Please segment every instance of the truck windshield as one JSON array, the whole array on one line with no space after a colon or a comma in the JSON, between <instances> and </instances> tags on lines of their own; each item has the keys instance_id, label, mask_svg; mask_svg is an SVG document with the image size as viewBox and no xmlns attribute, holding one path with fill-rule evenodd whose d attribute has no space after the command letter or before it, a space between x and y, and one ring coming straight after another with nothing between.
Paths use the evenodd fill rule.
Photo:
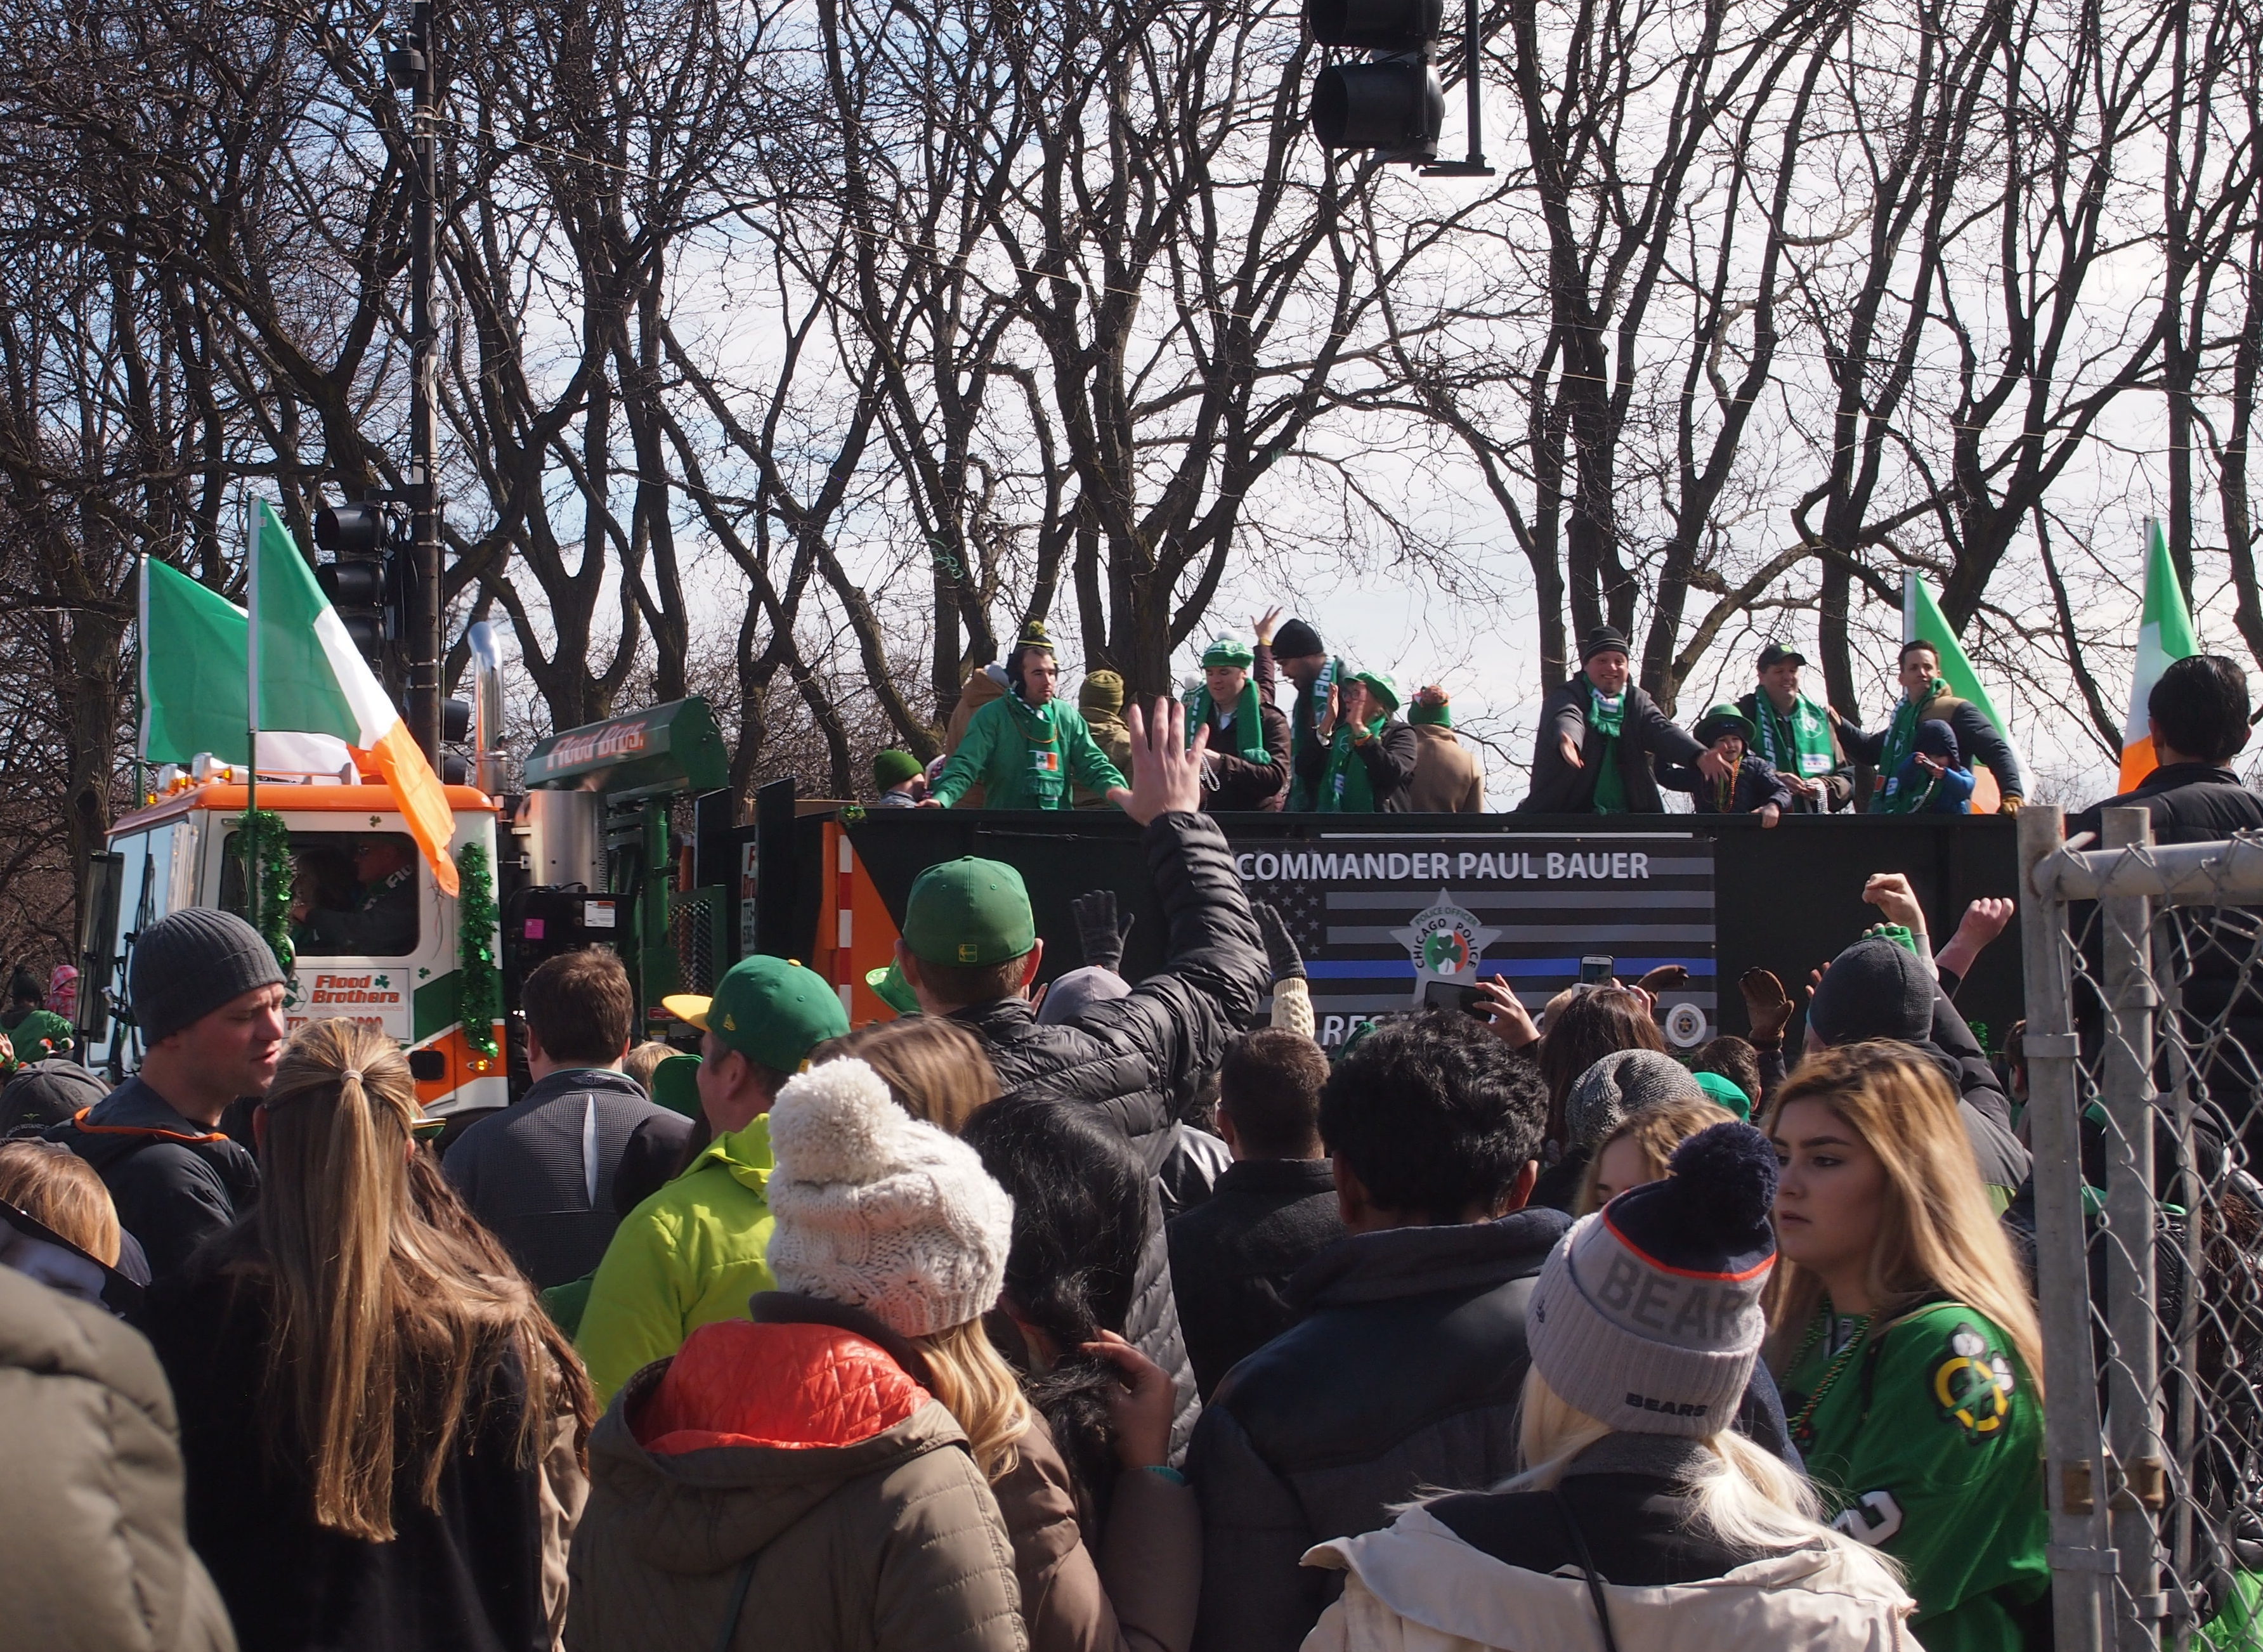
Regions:
<instances>
[{"instance_id":1,"label":"truck windshield","mask_svg":"<svg viewBox=\"0 0 2263 1652\"><path fill-rule=\"evenodd\" d=\"M403 832L293 832L290 838L293 864L290 920L293 944L301 956L402 957L416 952L420 938L418 852L412 839ZM237 833L228 836L222 871L221 902L228 910L246 916L244 868Z\"/></svg>"}]
</instances>

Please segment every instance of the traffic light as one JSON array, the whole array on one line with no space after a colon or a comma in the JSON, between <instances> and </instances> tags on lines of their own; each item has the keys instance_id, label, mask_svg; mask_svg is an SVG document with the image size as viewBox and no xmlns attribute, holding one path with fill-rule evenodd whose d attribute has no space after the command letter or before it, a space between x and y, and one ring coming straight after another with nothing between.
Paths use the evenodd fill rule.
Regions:
<instances>
[{"instance_id":1,"label":"traffic light","mask_svg":"<svg viewBox=\"0 0 2263 1652\"><path fill-rule=\"evenodd\" d=\"M400 632L398 581L393 564L399 560L384 508L376 503L355 502L322 509L315 516L315 534L317 546L332 553L332 561L316 566L316 578L357 648L386 681L390 682L388 649Z\"/></svg>"},{"instance_id":2,"label":"traffic light","mask_svg":"<svg viewBox=\"0 0 2263 1652\"><path fill-rule=\"evenodd\" d=\"M1442 0L1305 0L1305 16L1315 40L1324 46L1366 51L1371 55L1365 62L1332 63L1321 71L1312 91L1310 118L1313 132L1326 148L1375 150L1393 162L1435 161L1444 113L1444 92L1433 66L1442 27Z\"/></svg>"}]
</instances>

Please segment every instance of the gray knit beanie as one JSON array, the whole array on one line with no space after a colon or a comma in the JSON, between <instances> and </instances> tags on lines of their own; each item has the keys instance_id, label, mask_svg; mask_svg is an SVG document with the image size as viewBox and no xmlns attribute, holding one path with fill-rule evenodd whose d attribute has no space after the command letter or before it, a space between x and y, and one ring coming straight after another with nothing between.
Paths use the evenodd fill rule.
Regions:
<instances>
[{"instance_id":1,"label":"gray knit beanie","mask_svg":"<svg viewBox=\"0 0 2263 1652\"><path fill-rule=\"evenodd\" d=\"M1703 1438L1732 1426L1765 1334L1761 1294L1776 1256L1769 1216L1779 1175L1775 1151L1766 1136L1743 1122L1722 1122L1689 1137L1674 1153L1667 1178L1631 1188L1575 1225L1548 1257L1527 1311L1527 1344L1532 1367L1564 1402L1616 1430Z\"/></svg>"},{"instance_id":2,"label":"gray knit beanie","mask_svg":"<svg viewBox=\"0 0 2263 1652\"><path fill-rule=\"evenodd\" d=\"M1670 1057L1650 1050L1616 1051L1595 1062L1576 1080L1565 1098L1565 1115L1567 1147L1594 1146L1631 1114L1674 1101L1703 1101L1706 1095L1689 1071Z\"/></svg>"},{"instance_id":3,"label":"gray knit beanie","mask_svg":"<svg viewBox=\"0 0 2263 1652\"><path fill-rule=\"evenodd\" d=\"M267 943L249 924L232 913L210 908L191 907L176 911L141 931L134 942L128 984L132 1010L145 1048L153 1046L248 992L286 981Z\"/></svg>"}]
</instances>

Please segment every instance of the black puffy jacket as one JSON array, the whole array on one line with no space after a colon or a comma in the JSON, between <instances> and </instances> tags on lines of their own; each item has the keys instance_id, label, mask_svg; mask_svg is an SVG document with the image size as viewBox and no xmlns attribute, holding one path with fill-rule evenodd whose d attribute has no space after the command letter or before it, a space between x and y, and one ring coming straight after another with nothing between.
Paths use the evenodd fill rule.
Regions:
<instances>
[{"instance_id":1,"label":"black puffy jacket","mask_svg":"<svg viewBox=\"0 0 2263 1652\"><path fill-rule=\"evenodd\" d=\"M982 1037L1005 1098L1030 1095L1089 1104L1119 1129L1153 1176L1163 1169L1182 1106L1222 1060L1229 1038L1252 1023L1271 980L1262 942L1224 837L1214 821L1199 813L1171 812L1148 824L1142 840L1168 928L1164 969L1141 980L1127 996L1092 1005L1068 1021L1040 1025L1027 1000L1016 998L963 1008L952 1015ZM1173 1375L1180 1398L1173 1439L1175 1457L1189 1437L1200 1408L1173 1300L1159 1192L1126 1330L1127 1338Z\"/></svg>"}]
</instances>

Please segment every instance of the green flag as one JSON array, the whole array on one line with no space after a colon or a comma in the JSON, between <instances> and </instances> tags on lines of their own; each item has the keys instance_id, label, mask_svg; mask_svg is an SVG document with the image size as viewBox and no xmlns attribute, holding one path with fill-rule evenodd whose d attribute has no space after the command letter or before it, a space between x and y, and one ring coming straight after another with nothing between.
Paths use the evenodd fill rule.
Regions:
<instances>
[{"instance_id":1,"label":"green flag","mask_svg":"<svg viewBox=\"0 0 2263 1652\"><path fill-rule=\"evenodd\" d=\"M372 748L398 715L358 656L296 544L270 506L263 500L258 509L257 537L248 567L248 605L259 620L256 641L262 730L285 728L329 734L358 747ZM343 651L354 688L365 687L366 707L358 707L334 659L334 651Z\"/></svg>"},{"instance_id":2,"label":"green flag","mask_svg":"<svg viewBox=\"0 0 2263 1652\"><path fill-rule=\"evenodd\" d=\"M1921 640L1934 646L1939 659L1941 674L1951 694L1976 704L1999 732L2007 732L2007 726L1977 678L1953 630L1941 611L1930 589L1917 574L1905 574L1904 609L1904 643Z\"/></svg>"},{"instance_id":3,"label":"green flag","mask_svg":"<svg viewBox=\"0 0 2263 1652\"><path fill-rule=\"evenodd\" d=\"M244 611L155 556L145 556L140 571L141 758L149 763L186 763L201 753L234 764L249 761L247 672L248 621Z\"/></svg>"}]
</instances>

